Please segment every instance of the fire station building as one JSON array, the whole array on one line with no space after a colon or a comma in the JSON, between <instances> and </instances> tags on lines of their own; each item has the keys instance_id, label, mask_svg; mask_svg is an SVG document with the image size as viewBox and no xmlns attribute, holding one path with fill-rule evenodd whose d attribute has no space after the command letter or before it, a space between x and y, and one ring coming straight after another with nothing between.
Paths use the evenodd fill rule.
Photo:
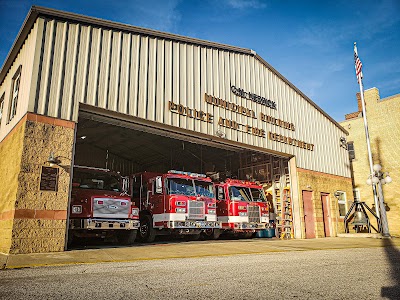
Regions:
<instances>
[{"instance_id":1,"label":"fire station building","mask_svg":"<svg viewBox=\"0 0 400 300\"><path fill-rule=\"evenodd\" d=\"M127 175L143 171L164 172L171 169L202 173L213 176L255 180L263 184L272 204L270 217L280 223L278 206L283 189L289 189L293 238L323 238L343 232L343 220L348 202L353 200L352 185L348 152L344 144L348 132L253 50L180 36L41 7L32 7L0 71L0 237L0 253L20 253L64 251L74 164L105 168ZM57 165L49 165L49 157L56 158Z\"/></svg>"}]
</instances>

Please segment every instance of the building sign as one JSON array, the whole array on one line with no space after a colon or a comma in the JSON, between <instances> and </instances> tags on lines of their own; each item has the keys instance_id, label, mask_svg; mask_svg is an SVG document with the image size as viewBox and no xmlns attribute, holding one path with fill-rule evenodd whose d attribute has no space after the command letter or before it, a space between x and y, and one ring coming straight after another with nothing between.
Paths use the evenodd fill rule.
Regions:
<instances>
[{"instance_id":1,"label":"building sign","mask_svg":"<svg viewBox=\"0 0 400 300\"><path fill-rule=\"evenodd\" d=\"M231 86L231 92L238 96L252 101L263 105L276 110L276 104L274 101L270 100L258 95L248 92L247 92L240 88L238 88L235 86Z\"/></svg>"},{"instance_id":2,"label":"building sign","mask_svg":"<svg viewBox=\"0 0 400 300\"><path fill-rule=\"evenodd\" d=\"M210 123L212 123L213 119L213 115L200 110L193 109L182 105L180 104L176 104L171 101L169 101L169 110L172 112L177 113L183 116L188 116L186 117L192 118Z\"/></svg>"},{"instance_id":3,"label":"building sign","mask_svg":"<svg viewBox=\"0 0 400 300\"><path fill-rule=\"evenodd\" d=\"M261 121L269 123L280 127L294 131L295 131L295 127L293 123L291 123L275 118L271 116L260 113L260 117Z\"/></svg>"},{"instance_id":4,"label":"building sign","mask_svg":"<svg viewBox=\"0 0 400 300\"><path fill-rule=\"evenodd\" d=\"M226 101L216 97L209 95L205 92L205 102L211 104L215 106L221 107L227 110L229 110L242 115L254 118L257 119L256 115L254 111L246 107L238 105L234 103Z\"/></svg>"},{"instance_id":5,"label":"building sign","mask_svg":"<svg viewBox=\"0 0 400 300\"><path fill-rule=\"evenodd\" d=\"M253 119L259 119L263 122L295 132L295 125L291 123L260 112L259 115L253 110L247 107L233 103L205 93L205 103L216 106ZM253 126L253 122L250 124L242 123L232 120L219 117L217 123L218 126L260 137L265 138L267 134L265 129ZM171 112L194 119L209 123L214 123L214 116L210 113L200 110L198 110L169 101L168 107ZM311 151L315 150L313 144L298 140L294 138L269 131L268 134L269 140L290 145ZM267 106L276 110L276 104L272 101L251 93L246 92L239 88L232 86L230 91L239 96ZM218 136L223 136L223 133L219 132Z\"/></svg>"},{"instance_id":6,"label":"building sign","mask_svg":"<svg viewBox=\"0 0 400 300\"><path fill-rule=\"evenodd\" d=\"M41 170L40 185L40 190L43 191L52 191L57 192L58 188L58 168L57 168L42 166Z\"/></svg>"},{"instance_id":7,"label":"building sign","mask_svg":"<svg viewBox=\"0 0 400 300\"><path fill-rule=\"evenodd\" d=\"M265 131L266 130L255 127L248 125L249 124L244 125L232 120L225 119L221 117L220 116L218 123L219 126L229 128L253 135L265 138Z\"/></svg>"},{"instance_id":8,"label":"building sign","mask_svg":"<svg viewBox=\"0 0 400 300\"><path fill-rule=\"evenodd\" d=\"M314 145L312 144L297 140L290 137L285 136L275 133L269 132L269 139L275 141L291 145L308 150L313 151L314 147Z\"/></svg>"}]
</instances>

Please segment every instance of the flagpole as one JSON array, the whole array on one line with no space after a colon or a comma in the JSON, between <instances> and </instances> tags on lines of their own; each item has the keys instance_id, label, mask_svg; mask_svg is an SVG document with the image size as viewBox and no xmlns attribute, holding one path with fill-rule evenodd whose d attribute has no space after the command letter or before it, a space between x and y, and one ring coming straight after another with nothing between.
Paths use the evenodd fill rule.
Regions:
<instances>
[{"instance_id":1,"label":"flagpole","mask_svg":"<svg viewBox=\"0 0 400 300\"><path fill-rule=\"evenodd\" d=\"M373 163L371 150L369 134L367 121L365 104L364 99L364 95L362 81L362 76L360 76L358 81L360 90L362 106L362 111L364 123L365 132L367 144L368 158L369 158L370 172L371 176L374 172L373 167ZM380 218L379 208L379 204L377 194L376 187L373 183L372 186L373 192L375 207L376 215ZM356 48L356 42L354 42L354 51L358 58L357 46ZM357 70L356 68L356 74L358 79L358 77Z\"/></svg>"}]
</instances>

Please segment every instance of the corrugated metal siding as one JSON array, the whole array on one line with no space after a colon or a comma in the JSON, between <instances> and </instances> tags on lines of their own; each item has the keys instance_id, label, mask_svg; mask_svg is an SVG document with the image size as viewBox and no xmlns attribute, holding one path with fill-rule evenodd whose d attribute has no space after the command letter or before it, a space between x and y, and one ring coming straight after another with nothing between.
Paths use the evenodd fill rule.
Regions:
<instances>
[{"instance_id":1,"label":"corrugated metal siding","mask_svg":"<svg viewBox=\"0 0 400 300\"><path fill-rule=\"evenodd\" d=\"M315 151L309 151L255 136L222 127L227 139L297 156L298 167L343 176L350 176L347 164L347 151L339 147L339 139L343 132L302 97L285 82L253 56L245 54L130 33L80 24L75 24L45 19L43 29L43 55L37 95L34 108L37 113L69 120L77 121L79 102L85 103L121 113L211 135L217 130L219 117L225 118L256 127L301 140L315 145ZM168 101L214 114L214 120L212 124L168 112ZM257 120L204 102L204 93L244 106L256 112ZM275 101L278 109L274 110L234 95L229 88L233 85ZM295 132L263 122L259 118L260 112L295 124L296 128Z\"/></svg>"},{"instance_id":2,"label":"corrugated metal siding","mask_svg":"<svg viewBox=\"0 0 400 300\"><path fill-rule=\"evenodd\" d=\"M34 62L36 42L36 39L38 31L38 23L36 23L31 30L31 31L20 50L16 58L10 68L2 83L0 83L0 97L4 94L4 101L3 114L0 126L0 141L2 141L5 137L22 118L28 110L32 81L33 77L32 73ZM20 65L22 66L20 84L18 97L17 110L15 115L12 120L8 123L8 114L10 106L13 78Z\"/></svg>"}]
</instances>

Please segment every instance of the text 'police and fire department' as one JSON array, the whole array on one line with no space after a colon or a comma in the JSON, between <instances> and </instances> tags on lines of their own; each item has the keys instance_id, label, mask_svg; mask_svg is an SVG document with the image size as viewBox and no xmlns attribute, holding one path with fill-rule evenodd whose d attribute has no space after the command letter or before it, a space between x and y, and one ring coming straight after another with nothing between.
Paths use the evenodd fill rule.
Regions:
<instances>
[{"instance_id":1,"label":"text 'police and fire department'","mask_svg":"<svg viewBox=\"0 0 400 300\"><path fill-rule=\"evenodd\" d=\"M253 119L257 119L255 111L246 107L209 95L205 92L205 102L214 106L220 107L238 114L249 117ZM171 112L180 114L189 118L195 119L209 123L213 123L214 116L210 113L188 107L181 104L176 104L169 100L169 109ZM248 124L242 124L236 121L220 117L218 118L218 126L235 130L256 136L266 138L266 132L264 129L255 127ZM291 137L282 135L269 131L268 136L270 140L290 145L312 151L314 150L314 144L304 142ZM251 93L246 92L232 85L231 90L234 94L271 108L276 110L276 104L272 101ZM260 112L259 116L261 121L289 130L295 131L295 125L292 123L284 121Z\"/></svg>"}]
</instances>

